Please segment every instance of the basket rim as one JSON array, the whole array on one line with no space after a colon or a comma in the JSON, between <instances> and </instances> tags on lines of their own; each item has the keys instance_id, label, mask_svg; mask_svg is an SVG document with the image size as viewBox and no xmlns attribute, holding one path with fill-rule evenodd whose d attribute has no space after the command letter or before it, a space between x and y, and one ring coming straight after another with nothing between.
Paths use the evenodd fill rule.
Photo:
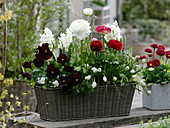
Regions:
<instances>
[{"instance_id":1,"label":"basket rim","mask_svg":"<svg viewBox=\"0 0 170 128\"><path fill-rule=\"evenodd\" d=\"M39 86L38 85L38 84L33 87L36 88L37 88L50 91L59 90L63 89L61 88L42 88ZM99 88L103 88L107 86L108 87L114 87L114 85L100 85L98 86L94 89ZM129 86L133 84L137 85L134 83L127 83L123 86ZM115 85L119 85L123 87L121 84L117 84Z\"/></svg>"}]
</instances>

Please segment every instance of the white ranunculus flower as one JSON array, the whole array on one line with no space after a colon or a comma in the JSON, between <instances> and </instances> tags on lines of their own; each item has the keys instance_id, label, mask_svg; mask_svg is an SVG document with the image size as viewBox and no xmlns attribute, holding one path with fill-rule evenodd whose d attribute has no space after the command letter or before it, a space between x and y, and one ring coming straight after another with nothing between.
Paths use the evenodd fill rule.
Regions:
<instances>
[{"instance_id":1,"label":"white ranunculus flower","mask_svg":"<svg viewBox=\"0 0 170 128\"><path fill-rule=\"evenodd\" d=\"M59 48L63 48L64 46L65 50L68 50L69 46L72 41L72 36L73 36L69 29L66 29L66 34L62 33L60 34L59 41Z\"/></svg>"},{"instance_id":2,"label":"white ranunculus flower","mask_svg":"<svg viewBox=\"0 0 170 128\"><path fill-rule=\"evenodd\" d=\"M85 80L90 80L91 79L91 75L89 75L85 77Z\"/></svg>"},{"instance_id":3,"label":"white ranunculus flower","mask_svg":"<svg viewBox=\"0 0 170 128\"><path fill-rule=\"evenodd\" d=\"M117 77L113 77L113 81L116 81L117 79Z\"/></svg>"},{"instance_id":4,"label":"white ranunculus flower","mask_svg":"<svg viewBox=\"0 0 170 128\"><path fill-rule=\"evenodd\" d=\"M105 75L103 78L104 83L105 82L107 82L107 77Z\"/></svg>"},{"instance_id":5,"label":"white ranunculus flower","mask_svg":"<svg viewBox=\"0 0 170 128\"><path fill-rule=\"evenodd\" d=\"M40 34L40 40L41 44L39 45L42 45L44 43L48 43L50 48L54 47L53 46L53 44L52 44L54 41L54 35L53 35L51 30L47 28L45 28L44 33L45 34Z\"/></svg>"},{"instance_id":6,"label":"white ranunculus flower","mask_svg":"<svg viewBox=\"0 0 170 128\"><path fill-rule=\"evenodd\" d=\"M91 31L90 23L87 21L83 19L80 19L73 21L70 26L70 29L73 34L73 36L75 36L80 40L84 39L90 35Z\"/></svg>"},{"instance_id":7,"label":"white ranunculus flower","mask_svg":"<svg viewBox=\"0 0 170 128\"><path fill-rule=\"evenodd\" d=\"M100 68L98 68L97 71L100 72L103 70Z\"/></svg>"},{"instance_id":8,"label":"white ranunculus flower","mask_svg":"<svg viewBox=\"0 0 170 128\"><path fill-rule=\"evenodd\" d=\"M59 85L59 83L56 79L53 83L54 87L58 87Z\"/></svg>"},{"instance_id":9,"label":"white ranunculus flower","mask_svg":"<svg viewBox=\"0 0 170 128\"><path fill-rule=\"evenodd\" d=\"M91 8L87 8L83 9L83 11L84 15L89 16L91 16L93 13L93 9Z\"/></svg>"},{"instance_id":10,"label":"white ranunculus flower","mask_svg":"<svg viewBox=\"0 0 170 128\"><path fill-rule=\"evenodd\" d=\"M135 73L135 70L132 69L130 72L131 73Z\"/></svg>"},{"instance_id":11,"label":"white ranunculus flower","mask_svg":"<svg viewBox=\"0 0 170 128\"><path fill-rule=\"evenodd\" d=\"M154 68L151 67L147 70L151 71L154 71Z\"/></svg>"},{"instance_id":12,"label":"white ranunculus flower","mask_svg":"<svg viewBox=\"0 0 170 128\"><path fill-rule=\"evenodd\" d=\"M40 84L45 84L45 77L41 77L40 79L39 77L37 82Z\"/></svg>"},{"instance_id":13,"label":"white ranunculus flower","mask_svg":"<svg viewBox=\"0 0 170 128\"><path fill-rule=\"evenodd\" d=\"M94 89L97 85L98 84L94 81L92 84L92 86Z\"/></svg>"}]
</instances>

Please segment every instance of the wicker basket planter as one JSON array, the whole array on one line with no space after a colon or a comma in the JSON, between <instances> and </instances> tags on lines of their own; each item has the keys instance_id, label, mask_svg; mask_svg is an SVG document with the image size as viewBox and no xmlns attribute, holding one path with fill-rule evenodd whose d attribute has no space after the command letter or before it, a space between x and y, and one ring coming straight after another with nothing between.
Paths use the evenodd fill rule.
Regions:
<instances>
[{"instance_id":1,"label":"wicker basket planter","mask_svg":"<svg viewBox=\"0 0 170 128\"><path fill-rule=\"evenodd\" d=\"M100 86L96 89L94 93L86 95L75 95L71 96L66 93L65 93L60 89L44 89L37 87L35 87L36 96L37 96L38 107L40 114L41 119L52 121L70 120L79 119L84 119L93 118L108 117L121 116L125 116L129 115L131 107L132 99L133 99L134 91L135 90L133 86L129 84L124 85L126 86L118 86L121 96L117 95L116 90L113 85L108 85L107 91L106 93L106 89L104 86ZM48 105L44 104L48 103Z\"/></svg>"},{"instance_id":2,"label":"wicker basket planter","mask_svg":"<svg viewBox=\"0 0 170 128\"><path fill-rule=\"evenodd\" d=\"M146 92L143 91L143 98L142 96L143 107L147 108L151 110L170 110L170 92L169 94L170 90L170 83L165 85L156 84L152 85L150 89L152 93L151 95L147 95Z\"/></svg>"}]
</instances>

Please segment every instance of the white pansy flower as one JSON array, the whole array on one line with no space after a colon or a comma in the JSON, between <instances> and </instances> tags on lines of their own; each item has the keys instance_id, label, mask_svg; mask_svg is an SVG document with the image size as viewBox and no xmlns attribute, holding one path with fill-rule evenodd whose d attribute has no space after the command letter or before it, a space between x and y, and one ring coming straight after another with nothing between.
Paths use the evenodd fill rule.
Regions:
<instances>
[{"instance_id":1,"label":"white pansy flower","mask_svg":"<svg viewBox=\"0 0 170 128\"><path fill-rule=\"evenodd\" d=\"M107 77L105 75L103 78L104 83L105 82L107 82Z\"/></svg>"},{"instance_id":2,"label":"white pansy flower","mask_svg":"<svg viewBox=\"0 0 170 128\"><path fill-rule=\"evenodd\" d=\"M89 16L91 16L93 12L93 9L91 8L87 8L83 9L83 11L84 15Z\"/></svg>"},{"instance_id":3,"label":"white pansy flower","mask_svg":"<svg viewBox=\"0 0 170 128\"><path fill-rule=\"evenodd\" d=\"M85 80L90 80L91 79L91 75L89 75L85 77Z\"/></svg>"},{"instance_id":4,"label":"white pansy flower","mask_svg":"<svg viewBox=\"0 0 170 128\"><path fill-rule=\"evenodd\" d=\"M92 86L94 89L97 85L98 84L94 81L92 84Z\"/></svg>"},{"instance_id":5,"label":"white pansy flower","mask_svg":"<svg viewBox=\"0 0 170 128\"><path fill-rule=\"evenodd\" d=\"M41 77L40 79L39 77L37 82L40 84L45 84L45 77Z\"/></svg>"},{"instance_id":6,"label":"white pansy flower","mask_svg":"<svg viewBox=\"0 0 170 128\"><path fill-rule=\"evenodd\" d=\"M148 95L151 95L151 91L149 89L147 92Z\"/></svg>"},{"instance_id":7,"label":"white pansy flower","mask_svg":"<svg viewBox=\"0 0 170 128\"><path fill-rule=\"evenodd\" d=\"M90 35L91 31L90 23L87 21L83 19L80 19L73 21L70 26L70 29L73 34L73 36L75 36L80 40L84 39Z\"/></svg>"},{"instance_id":8,"label":"white pansy flower","mask_svg":"<svg viewBox=\"0 0 170 128\"><path fill-rule=\"evenodd\" d=\"M130 72L131 73L135 73L135 70L132 69Z\"/></svg>"},{"instance_id":9,"label":"white pansy flower","mask_svg":"<svg viewBox=\"0 0 170 128\"><path fill-rule=\"evenodd\" d=\"M44 43L48 43L50 48L54 47L53 46L53 44L52 44L54 41L54 35L53 35L51 30L47 28L45 28L44 33L45 34L40 34L40 40L41 44L39 45L42 45Z\"/></svg>"},{"instance_id":10,"label":"white pansy flower","mask_svg":"<svg viewBox=\"0 0 170 128\"><path fill-rule=\"evenodd\" d=\"M59 85L59 83L56 79L53 83L54 87L58 87Z\"/></svg>"},{"instance_id":11,"label":"white pansy flower","mask_svg":"<svg viewBox=\"0 0 170 128\"><path fill-rule=\"evenodd\" d=\"M113 77L113 81L116 81L117 79L117 77Z\"/></svg>"},{"instance_id":12,"label":"white pansy flower","mask_svg":"<svg viewBox=\"0 0 170 128\"><path fill-rule=\"evenodd\" d=\"M100 68L98 68L97 71L100 72L103 70Z\"/></svg>"},{"instance_id":13,"label":"white pansy flower","mask_svg":"<svg viewBox=\"0 0 170 128\"><path fill-rule=\"evenodd\" d=\"M147 70L151 71L154 71L154 68L151 67Z\"/></svg>"},{"instance_id":14,"label":"white pansy flower","mask_svg":"<svg viewBox=\"0 0 170 128\"><path fill-rule=\"evenodd\" d=\"M66 34L62 33L60 34L59 41L59 48L63 48L64 47L66 51L67 51L71 42L73 41L72 36L73 36L71 32L70 33L70 29L66 29Z\"/></svg>"}]
</instances>

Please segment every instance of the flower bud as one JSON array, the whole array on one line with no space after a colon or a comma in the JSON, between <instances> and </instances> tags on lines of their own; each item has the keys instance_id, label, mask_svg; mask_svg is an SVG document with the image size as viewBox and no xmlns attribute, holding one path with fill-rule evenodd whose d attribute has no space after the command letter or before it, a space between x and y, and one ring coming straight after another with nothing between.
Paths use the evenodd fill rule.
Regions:
<instances>
[{"instance_id":1,"label":"flower bud","mask_svg":"<svg viewBox=\"0 0 170 128\"><path fill-rule=\"evenodd\" d=\"M149 89L147 92L148 95L151 95L151 91Z\"/></svg>"},{"instance_id":2,"label":"flower bud","mask_svg":"<svg viewBox=\"0 0 170 128\"><path fill-rule=\"evenodd\" d=\"M126 66L125 69L126 71L129 70L129 66Z\"/></svg>"},{"instance_id":3,"label":"flower bud","mask_svg":"<svg viewBox=\"0 0 170 128\"><path fill-rule=\"evenodd\" d=\"M98 68L97 71L100 72L103 70L100 68Z\"/></svg>"},{"instance_id":4,"label":"flower bud","mask_svg":"<svg viewBox=\"0 0 170 128\"><path fill-rule=\"evenodd\" d=\"M154 71L154 68L151 67L147 70L151 71Z\"/></svg>"},{"instance_id":5,"label":"flower bud","mask_svg":"<svg viewBox=\"0 0 170 128\"><path fill-rule=\"evenodd\" d=\"M107 82L107 77L105 75L103 78L104 83L105 82Z\"/></svg>"},{"instance_id":6,"label":"flower bud","mask_svg":"<svg viewBox=\"0 0 170 128\"><path fill-rule=\"evenodd\" d=\"M92 86L94 89L97 85L98 84L94 81L92 84Z\"/></svg>"},{"instance_id":7,"label":"flower bud","mask_svg":"<svg viewBox=\"0 0 170 128\"><path fill-rule=\"evenodd\" d=\"M85 80L90 80L91 79L91 75L89 75L85 77Z\"/></svg>"},{"instance_id":8,"label":"flower bud","mask_svg":"<svg viewBox=\"0 0 170 128\"><path fill-rule=\"evenodd\" d=\"M135 73L135 70L132 69L130 72L131 73Z\"/></svg>"},{"instance_id":9,"label":"flower bud","mask_svg":"<svg viewBox=\"0 0 170 128\"><path fill-rule=\"evenodd\" d=\"M113 81L116 81L117 79L117 77L113 77Z\"/></svg>"},{"instance_id":10,"label":"flower bud","mask_svg":"<svg viewBox=\"0 0 170 128\"><path fill-rule=\"evenodd\" d=\"M89 8L87 8L83 9L83 11L84 15L89 16L91 16L93 12L93 9Z\"/></svg>"}]
</instances>

